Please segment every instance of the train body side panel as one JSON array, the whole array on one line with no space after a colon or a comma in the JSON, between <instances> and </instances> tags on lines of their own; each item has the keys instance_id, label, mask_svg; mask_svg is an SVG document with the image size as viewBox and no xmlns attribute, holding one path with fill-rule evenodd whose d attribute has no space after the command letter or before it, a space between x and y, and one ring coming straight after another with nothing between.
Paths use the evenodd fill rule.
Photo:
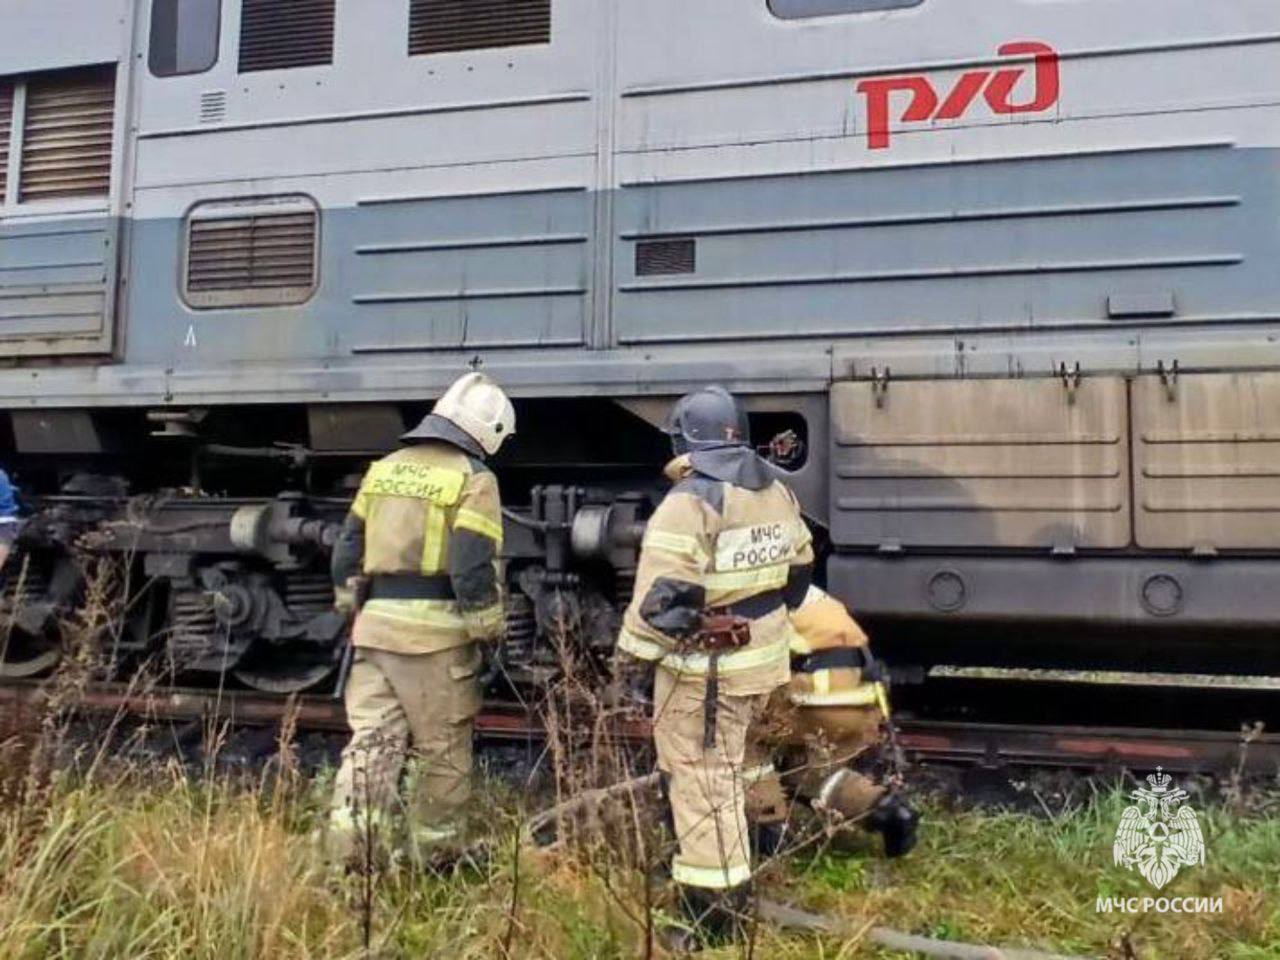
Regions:
<instances>
[{"instance_id":1,"label":"train body side panel","mask_svg":"<svg viewBox=\"0 0 1280 960\"><path fill-rule=\"evenodd\" d=\"M937 625L1030 623L1264 628L1280 616L1269 582L1280 546L1268 484L1278 474L1273 375L1280 362L1280 11L1274 0L936 0L874 14L778 20L763 0L553 0L550 41L410 57L405 0L337 2L331 64L240 71L241 2L220 3L219 56L208 72L157 77L147 69L151 0L0 0L0 83L25 85L67 68L115 67L110 187L87 202L22 197L24 124L13 121L9 186L0 208L0 411L69 409L69 435L111 415L161 409L176 433L199 429L200 408L273 405L305 422L305 405L421 403L470 366L492 372L523 402L612 397L639 411L710 380L749 394L758 414L805 412L811 457L798 482L811 516L831 534L830 583L870 618ZM215 210L256 210L221 255L230 275L255 257L253 232L272 207L317 211L283 259L285 273L315 253L303 296L237 304L212 263L215 292L192 296L196 227Z\"/></svg>"},{"instance_id":2,"label":"train body side panel","mask_svg":"<svg viewBox=\"0 0 1280 960\"><path fill-rule=\"evenodd\" d=\"M1260 332L1280 303L1277 156L1280 139L1280 9L1260 0L1211 9L1189 0L937 3L870 15L779 21L762 2L603 4L555 0L551 43L407 57L403 3L338 4L332 65L239 73L240 4L222 4L221 55L210 72L169 78L133 70L124 106L136 131L117 163L117 207L127 203L129 247L106 259L124 264L121 363L108 369L64 365L32 378L0 369L0 398L64 405L219 401L227 397L361 399L435 389L476 353L523 392L634 393L637 382L668 393L713 377L752 391L867 372L831 358L875 356L881 365L953 375L986 363L1033 373L1051 370L1058 344L1109 358L1109 369L1138 369L1159 343L1183 343L1184 364L1231 343L1225 362L1273 348ZM201 203L302 194L321 208L318 289L305 304L194 310L181 295L186 219ZM867 83L906 77L932 91L937 103L919 120L911 94L889 93L883 143L873 143ZM690 263L676 271L640 269L646 243L689 240ZM148 4L139 0L134 44L146 49ZM1053 89L1040 71L1046 49L1055 55Z\"/></svg>"}]
</instances>

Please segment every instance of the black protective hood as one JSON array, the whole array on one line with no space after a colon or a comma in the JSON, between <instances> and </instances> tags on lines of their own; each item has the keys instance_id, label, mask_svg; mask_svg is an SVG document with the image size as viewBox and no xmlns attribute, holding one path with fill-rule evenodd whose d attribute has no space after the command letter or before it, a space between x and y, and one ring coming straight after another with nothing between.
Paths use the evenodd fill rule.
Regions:
<instances>
[{"instance_id":1,"label":"black protective hood","mask_svg":"<svg viewBox=\"0 0 1280 960\"><path fill-rule=\"evenodd\" d=\"M400 438L402 442L411 443L429 440L436 440L446 442L483 461L487 456L478 442L451 421L439 415L433 413L428 415L413 429L403 434Z\"/></svg>"},{"instance_id":2,"label":"black protective hood","mask_svg":"<svg viewBox=\"0 0 1280 960\"><path fill-rule=\"evenodd\" d=\"M778 478L773 468L750 448L742 445L726 445L694 451L688 454L691 466L698 473L751 490L764 490Z\"/></svg>"}]
</instances>

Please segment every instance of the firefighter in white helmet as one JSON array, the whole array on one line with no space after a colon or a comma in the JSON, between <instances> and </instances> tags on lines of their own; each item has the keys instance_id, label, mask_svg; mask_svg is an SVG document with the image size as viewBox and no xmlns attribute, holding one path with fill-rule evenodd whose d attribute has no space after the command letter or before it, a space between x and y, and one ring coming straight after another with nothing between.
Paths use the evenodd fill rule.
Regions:
<instances>
[{"instance_id":1,"label":"firefighter in white helmet","mask_svg":"<svg viewBox=\"0 0 1280 960\"><path fill-rule=\"evenodd\" d=\"M799 608L792 613L791 678L788 687L772 696L763 722L752 732L745 777L749 783L747 806L762 853L778 846L789 808L784 782L791 794L806 802L831 824L852 823L882 835L886 856L898 858L911 850L916 842L919 815L888 785L859 767L875 754L890 713L882 664L872 657L867 636L841 601L812 585ZM771 760L774 755L780 756L781 779Z\"/></svg>"},{"instance_id":2,"label":"firefighter in white helmet","mask_svg":"<svg viewBox=\"0 0 1280 960\"><path fill-rule=\"evenodd\" d=\"M352 737L342 756L331 809L327 847L333 860L347 860L366 836L424 855L448 847L457 835L471 788L473 722L482 698L478 682L484 646L499 643L505 627L499 561L503 532L498 482L486 462L515 431L515 412L507 396L488 376L470 372L453 383L422 422L402 437L406 446L372 464L365 475L334 550L332 567L340 608L356 610L353 661L344 697ZM412 796L401 806L399 782L410 749L420 766Z\"/></svg>"},{"instance_id":3,"label":"firefighter in white helmet","mask_svg":"<svg viewBox=\"0 0 1280 960\"><path fill-rule=\"evenodd\" d=\"M740 934L752 869L742 770L748 731L771 692L788 681L789 610L806 595L813 559L810 537L794 495L748 445L746 416L724 387L711 386L687 395L676 404L668 427L676 456L665 470L675 484L648 522L637 572L634 600L626 612L618 644L619 671L632 675L623 681L629 688L651 675L653 724L658 764L665 780L679 846L672 868L688 926L667 931L670 947L687 949Z\"/></svg>"}]
</instances>

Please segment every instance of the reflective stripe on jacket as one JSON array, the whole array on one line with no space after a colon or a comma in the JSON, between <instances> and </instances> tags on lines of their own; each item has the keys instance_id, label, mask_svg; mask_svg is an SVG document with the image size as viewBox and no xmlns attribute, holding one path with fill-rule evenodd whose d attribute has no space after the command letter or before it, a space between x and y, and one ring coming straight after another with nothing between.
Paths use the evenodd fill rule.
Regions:
<instances>
[{"instance_id":1,"label":"reflective stripe on jacket","mask_svg":"<svg viewBox=\"0 0 1280 960\"><path fill-rule=\"evenodd\" d=\"M359 567L366 577L391 574L449 578L454 599L369 599L358 615L353 635L355 644L400 653L425 653L447 649L473 640L500 637L504 624L499 560L503 531L497 478L481 462L448 443L432 441L399 450L369 466L351 509L351 521L363 525L363 552Z\"/></svg>"}]
</instances>

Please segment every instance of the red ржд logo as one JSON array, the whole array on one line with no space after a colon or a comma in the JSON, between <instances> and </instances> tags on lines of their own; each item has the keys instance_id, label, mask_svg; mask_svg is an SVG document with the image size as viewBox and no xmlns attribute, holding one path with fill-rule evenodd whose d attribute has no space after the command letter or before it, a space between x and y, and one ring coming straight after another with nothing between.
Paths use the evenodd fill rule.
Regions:
<instances>
[{"instance_id":1,"label":"red \u0440\u0436\u0434 logo","mask_svg":"<svg viewBox=\"0 0 1280 960\"><path fill-rule=\"evenodd\" d=\"M866 96L868 143L869 149L883 149L891 146L890 113L892 95L897 92L911 93L911 97L901 117L902 122L922 122L930 120L954 120L966 115L981 93L992 112L1001 115L1044 112L1058 102L1060 91L1059 55L1051 45L1037 41L1014 41L998 48L999 56L1034 56L1034 97L1021 103L1013 100L1015 89L1028 71L1028 67L1012 67L964 72L943 101L928 75L921 74L869 79L858 82L857 91Z\"/></svg>"}]
</instances>

